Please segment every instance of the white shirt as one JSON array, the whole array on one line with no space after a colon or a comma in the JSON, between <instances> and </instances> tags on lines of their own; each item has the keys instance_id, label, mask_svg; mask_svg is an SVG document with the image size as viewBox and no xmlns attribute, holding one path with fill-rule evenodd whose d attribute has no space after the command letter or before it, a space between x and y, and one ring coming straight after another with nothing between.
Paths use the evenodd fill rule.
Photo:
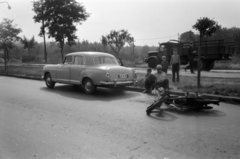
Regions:
<instances>
[{"instance_id":1,"label":"white shirt","mask_svg":"<svg viewBox=\"0 0 240 159\"><path fill-rule=\"evenodd\" d=\"M162 71L162 73L158 73L158 72L155 74L157 82L160 82L166 79L167 79L167 77L166 73Z\"/></svg>"}]
</instances>

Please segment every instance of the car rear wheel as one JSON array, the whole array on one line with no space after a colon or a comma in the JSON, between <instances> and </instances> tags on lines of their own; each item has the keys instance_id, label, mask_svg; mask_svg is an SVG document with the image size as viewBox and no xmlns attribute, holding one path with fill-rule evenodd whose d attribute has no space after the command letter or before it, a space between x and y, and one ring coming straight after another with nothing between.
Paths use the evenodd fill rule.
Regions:
<instances>
[{"instance_id":1,"label":"car rear wheel","mask_svg":"<svg viewBox=\"0 0 240 159\"><path fill-rule=\"evenodd\" d=\"M49 88L53 88L55 86L55 82L53 82L50 74L49 73L45 75L45 82L47 87Z\"/></svg>"},{"instance_id":2,"label":"car rear wheel","mask_svg":"<svg viewBox=\"0 0 240 159\"><path fill-rule=\"evenodd\" d=\"M96 88L96 87L93 83L91 79L87 78L86 78L83 83L83 88L85 93L89 94L93 94L95 92Z\"/></svg>"}]
</instances>

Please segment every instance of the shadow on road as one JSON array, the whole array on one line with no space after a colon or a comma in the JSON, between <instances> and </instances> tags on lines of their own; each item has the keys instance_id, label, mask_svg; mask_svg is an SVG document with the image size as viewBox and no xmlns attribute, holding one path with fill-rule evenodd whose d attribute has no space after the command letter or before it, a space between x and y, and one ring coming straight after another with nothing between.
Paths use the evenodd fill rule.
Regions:
<instances>
[{"instance_id":1,"label":"shadow on road","mask_svg":"<svg viewBox=\"0 0 240 159\"><path fill-rule=\"evenodd\" d=\"M176 121L174 120L179 119L177 117L171 114L166 112L166 111L159 110L155 110L150 113L152 114L148 114L148 117L158 120L165 121Z\"/></svg>"},{"instance_id":2,"label":"shadow on road","mask_svg":"<svg viewBox=\"0 0 240 159\"><path fill-rule=\"evenodd\" d=\"M195 110L190 110L183 112L181 112L182 115L189 116L201 117L202 116L217 117L221 117L226 116L226 113L223 112L215 109L211 109L213 110L202 110L198 111L200 110L196 111L198 110L193 111Z\"/></svg>"},{"instance_id":3,"label":"shadow on road","mask_svg":"<svg viewBox=\"0 0 240 159\"><path fill-rule=\"evenodd\" d=\"M179 118L172 114L174 113L179 116L186 116L203 117L221 117L226 116L226 113L223 112L215 109L209 110L188 110L182 111L172 108L168 108L163 107L165 108L156 109L151 112L148 116L151 118L158 120L165 121L173 121Z\"/></svg>"},{"instance_id":4,"label":"shadow on road","mask_svg":"<svg viewBox=\"0 0 240 159\"><path fill-rule=\"evenodd\" d=\"M213 106L213 109L207 110L188 110L182 111L172 108L162 108L162 111L170 112L180 114L178 115L191 116L199 117L203 116L216 117L221 117L226 116L226 113L219 110L217 110L217 107L219 106Z\"/></svg>"},{"instance_id":5,"label":"shadow on road","mask_svg":"<svg viewBox=\"0 0 240 159\"><path fill-rule=\"evenodd\" d=\"M82 87L74 85L58 85L51 89L50 89L46 87L39 88L43 91L49 92L52 93L59 94L59 95L71 98L84 100L97 101L109 101L125 99L133 98L134 97L139 96L139 93L135 92L126 91L122 90L105 88L100 88L102 87L97 88L96 93L95 93L91 95L85 93Z\"/></svg>"}]
</instances>

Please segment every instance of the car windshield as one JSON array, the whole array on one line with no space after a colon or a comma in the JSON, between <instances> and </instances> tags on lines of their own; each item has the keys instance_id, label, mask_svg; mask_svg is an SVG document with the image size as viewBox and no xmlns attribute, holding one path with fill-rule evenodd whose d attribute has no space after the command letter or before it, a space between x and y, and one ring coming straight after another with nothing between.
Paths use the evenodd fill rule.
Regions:
<instances>
[{"instance_id":1,"label":"car windshield","mask_svg":"<svg viewBox=\"0 0 240 159\"><path fill-rule=\"evenodd\" d=\"M94 57L94 64L97 65L102 65L106 64L115 65L119 65L119 64L116 58L107 56L100 56L98 57Z\"/></svg>"}]
</instances>

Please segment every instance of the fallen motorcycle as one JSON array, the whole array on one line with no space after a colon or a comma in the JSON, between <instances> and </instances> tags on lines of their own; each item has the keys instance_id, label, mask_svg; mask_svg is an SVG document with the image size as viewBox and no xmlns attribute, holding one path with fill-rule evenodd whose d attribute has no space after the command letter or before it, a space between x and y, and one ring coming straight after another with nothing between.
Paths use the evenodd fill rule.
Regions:
<instances>
[{"instance_id":1,"label":"fallen motorcycle","mask_svg":"<svg viewBox=\"0 0 240 159\"><path fill-rule=\"evenodd\" d=\"M176 108L180 110L181 111L192 109L197 110L207 109L211 109L214 107L208 105L211 104L219 105L219 100L209 99L205 98L201 96L197 93L192 93L186 92L185 95L174 95L170 93L172 92L166 91L163 94L159 95L158 96L156 100L147 108L146 113L149 114L151 113L153 109L157 108L159 109L162 105L164 103L169 107Z\"/></svg>"}]
</instances>

